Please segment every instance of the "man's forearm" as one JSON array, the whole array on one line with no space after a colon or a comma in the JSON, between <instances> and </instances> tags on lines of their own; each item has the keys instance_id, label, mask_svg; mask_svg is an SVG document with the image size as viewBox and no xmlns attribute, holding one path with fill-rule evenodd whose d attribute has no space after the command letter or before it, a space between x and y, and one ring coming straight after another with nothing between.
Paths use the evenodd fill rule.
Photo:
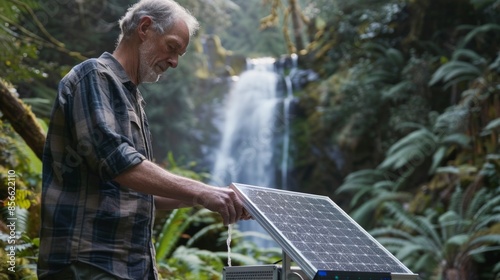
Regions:
<instances>
[{"instance_id":1,"label":"man's forearm","mask_svg":"<svg viewBox=\"0 0 500 280\"><path fill-rule=\"evenodd\" d=\"M176 199L167 198L158 196L154 196L155 205L156 209L161 210L170 210L187 207L191 207L195 205L191 204L190 205Z\"/></svg>"},{"instance_id":2,"label":"man's forearm","mask_svg":"<svg viewBox=\"0 0 500 280\"><path fill-rule=\"evenodd\" d=\"M200 205L212 211L218 212L222 217L224 224L229 224L234 223L240 219L250 219L249 215L244 209L242 203L234 191L228 188L223 188L211 186L204 183L170 173L150 161L146 160L141 163L124 172L115 178L114 180L123 186L130 188L139 192L150 194L155 196L155 202L159 209L171 209L196 205Z\"/></svg>"},{"instance_id":3,"label":"man's forearm","mask_svg":"<svg viewBox=\"0 0 500 280\"><path fill-rule=\"evenodd\" d=\"M186 207L202 203L203 192L206 192L210 186L198 181L176 175L147 160L146 160L121 174L114 179L117 183L140 192L147 193L158 197L158 205L161 208L165 207L172 209L171 206ZM155 203L157 200L155 197Z\"/></svg>"}]
</instances>

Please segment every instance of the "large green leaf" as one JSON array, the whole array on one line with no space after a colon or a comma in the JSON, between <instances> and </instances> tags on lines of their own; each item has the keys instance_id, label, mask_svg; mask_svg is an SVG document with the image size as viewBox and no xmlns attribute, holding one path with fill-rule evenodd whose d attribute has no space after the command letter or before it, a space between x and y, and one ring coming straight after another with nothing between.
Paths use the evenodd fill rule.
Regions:
<instances>
[{"instance_id":1,"label":"large green leaf","mask_svg":"<svg viewBox=\"0 0 500 280\"><path fill-rule=\"evenodd\" d=\"M487 244L500 244L500 234L487 234L489 235L485 235L474 238L470 243L470 245Z\"/></svg>"},{"instance_id":2,"label":"large green leaf","mask_svg":"<svg viewBox=\"0 0 500 280\"><path fill-rule=\"evenodd\" d=\"M163 260L172 254L177 245L177 243L181 236L190 224L190 216L192 209L190 208L181 208L173 210L169 217L165 223L160 233L155 245L156 249L156 258L157 262Z\"/></svg>"},{"instance_id":3,"label":"large green leaf","mask_svg":"<svg viewBox=\"0 0 500 280\"><path fill-rule=\"evenodd\" d=\"M449 87L450 85L455 84L461 81L472 80L480 76L482 72L478 67L471 63L462 61L449 61L437 69L430 80L429 85L432 86L440 82L445 83L445 88Z\"/></svg>"},{"instance_id":4,"label":"large green leaf","mask_svg":"<svg viewBox=\"0 0 500 280\"><path fill-rule=\"evenodd\" d=\"M390 147L387 153L387 156L378 168L389 168L398 169L414 161L421 161L434 153L438 145L438 139L434 134L427 129L420 129L409 134Z\"/></svg>"},{"instance_id":5,"label":"large green leaf","mask_svg":"<svg viewBox=\"0 0 500 280\"><path fill-rule=\"evenodd\" d=\"M459 48L464 46L466 45L475 38L480 35L482 35L492 31L495 32L500 32L500 26L499 24L491 23L487 23L485 24L477 27L470 31L464 38L462 42L459 46Z\"/></svg>"},{"instance_id":6,"label":"large green leaf","mask_svg":"<svg viewBox=\"0 0 500 280\"><path fill-rule=\"evenodd\" d=\"M337 187L336 193L338 194L346 192L351 192L367 188L371 188L375 184L380 181L386 180L386 175L383 171L379 170L371 169L365 169L354 172L350 173L345 179L343 184L338 188Z\"/></svg>"},{"instance_id":7,"label":"large green leaf","mask_svg":"<svg viewBox=\"0 0 500 280\"><path fill-rule=\"evenodd\" d=\"M483 64L487 61L483 57L476 52L470 49L457 49L452 55L452 60L458 61L461 60L467 60L475 64Z\"/></svg>"},{"instance_id":8,"label":"large green leaf","mask_svg":"<svg viewBox=\"0 0 500 280\"><path fill-rule=\"evenodd\" d=\"M404 67L405 61L404 55L403 55L402 51L394 48L390 48L385 52L388 61L395 67L401 68Z\"/></svg>"},{"instance_id":9,"label":"large green leaf","mask_svg":"<svg viewBox=\"0 0 500 280\"><path fill-rule=\"evenodd\" d=\"M443 239L446 240L455 235L460 223L461 223L461 217L454 211L447 211L447 212L440 216L438 220L439 221L439 225L441 229L441 234Z\"/></svg>"},{"instance_id":10,"label":"large green leaf","mask_svg":"<svg viewBox=\"0 0 500 280\"><path fill-rule=\"evenodd\" d=\"M395 255L399 260L404 260L410 256L411 256L422 250L422 245L420 244L410 243L408 244L407 244L398 250Z\"/></svg>"},{"instance_id":11,"label":"large green leaf","mask_svg":"<svg viewBox=\"0 0 500 280\"><path fill-rule=\"evenodd\" d=\"M378 209L384 206L384 202L389 201L394 201L407 200L412 196L409 194L389 191L383 190L377 190L372 194L370 199L366 201L361 205L353 210L350 214L352 218L358 222L361 226L366 227L368 226L370 222L373 222L373 218Z\"/></svg>"},{"instance_id":12,"label":"large green leaf","mask_svg":"<svg viewBox=\"0 0 500 280\"><path fill-rule=\"evenodd\" d=\"M493 130L499 127L500 127L500 118L497 118L492 120L486 125L487 126L483 129L486 130Z\"/></svg>"},{"instance_id":13,"label":"large green leaf","mask_svg":"<svg viewBox=\"0 0 500 280\"><path fill-rule=\"evenodd\" d=\"M415 85L410 81L405 80L403 81L398 83L390 87L382 92L382 97L385 99L393 101L400 101L405 99L412 92Z\"/></svg>"}]
</instances>

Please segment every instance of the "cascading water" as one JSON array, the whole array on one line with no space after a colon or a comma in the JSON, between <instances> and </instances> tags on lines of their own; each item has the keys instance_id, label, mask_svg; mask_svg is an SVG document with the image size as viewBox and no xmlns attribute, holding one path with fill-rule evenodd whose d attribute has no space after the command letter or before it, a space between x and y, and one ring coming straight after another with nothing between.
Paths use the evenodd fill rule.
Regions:
<instances>
[{"instance_id":1,"label":"cascading water","mask_svg":"<svg viewBox=\"0 0 500 280\"><path fill-rule=\"evenodd\" d=\"M275 124L277 108L281 101L277 94L276 88L278 76L274 70L274 59L269 58L251 59L246 71L242 73L229 95L226 105L226 113L222 130L222 138L221 145L216 157L212 174L214 183L223 184L230 182L235 182L270 187L274 187L275 179L274 151L275 137Z\"/></svg>"},{"instance_id":2,"label":"cascading water","mask_svg":"<svg viewBox=\"0 0 500 280\"><path fill-rule=\"evenodd\" d=\"M221 132L221 145L216 153L212 171L212 184L222 186L233 182L275 188L290 189L290 183L288 178L290 166L289 154L290 144L290 110L293 99L293 88L300 88L303 84L316 79L316 74L311 71L298 70L297 63L298 55L292 55L277 62L274 58L264 58L247 60L247 70L240 75L227 96ZM262 248L276 247L276 244L256 221L244 221L239 224L239 230L248 236L255 233L268 238L248 238Z\"/></svg>"},{"instance_id":3,"label":"cascading water","mask_svg":"<svg viewBox=\"0 0 500 280\"><path fill-rule=\"evenodd\" d=\"M247 61L247 71L242 73L230 92L226 105L226 112L222 129L222 138L220 148L217 153L212 174L212 184L223 185L232 182L268 187L275 187L276 165L277 157L282 154L276 147L282 128L278 129L277 124L283 111L281 106L284 96L277 91L277 84L280 78L275 69L275 59L269 58L260 58ZM256 221L246 221L239 224L239 230L248 234L257 233L261 236L267 235ZM250 237L259 247L276 247L275 243L270 239Z\"/></svg>"},{"instance_id":4,"label":"cascading water","mask_svg":"<svg viewBox=\"0 0 500 280\"><path fill-rule=\"evenodd\" d=\"M291 59L292 65L290 74L286 75L282 72L281 74L284 78L286 94L283 99L283 125L284 129L283 138L282 150L281 169L281 185L283 189L289 189L288 182L289 157L290 135L290 106L293 100L293 94L292 77L293 73L297 68L297 58L298 58L296 54L292 54ZM281 71L284 71L285 67L281 67Z\"/></svg>"}]
</instances>

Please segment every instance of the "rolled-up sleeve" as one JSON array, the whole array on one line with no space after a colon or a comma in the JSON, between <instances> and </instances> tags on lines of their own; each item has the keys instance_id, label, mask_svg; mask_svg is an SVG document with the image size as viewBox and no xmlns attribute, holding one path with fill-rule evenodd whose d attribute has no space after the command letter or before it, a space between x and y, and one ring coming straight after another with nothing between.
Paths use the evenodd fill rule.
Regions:
<instances>
[{"instance_id":1,"label":"rolled-up sleeve","mask_svg":"<svg viewBox=\"0 0 500 280\"><path fill-rule=\"evenodd\" d=\"M108 179L112 179L120 174L126 170L140 163L146 159L143 155L139 153L133 148L129 144L123 143L117 147L108 157L103 159L99 165L99 174L104 178Z\"/></svg>"}]
</instances>

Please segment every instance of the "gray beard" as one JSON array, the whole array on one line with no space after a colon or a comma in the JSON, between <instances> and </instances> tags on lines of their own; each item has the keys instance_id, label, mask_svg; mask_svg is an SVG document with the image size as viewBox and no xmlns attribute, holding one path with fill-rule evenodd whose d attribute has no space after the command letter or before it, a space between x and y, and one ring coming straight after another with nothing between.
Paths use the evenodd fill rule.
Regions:
<instances>
[{"instance_id":1,"label":"gray beard","mask_svg":"<svg viewBox=\"0 0 500 280\"><path fill-rule=\"evenodd\" d=\"M144 44L139 47L140 62L139 69L139 84L142 83L154 83L158 81L161 76L161 74L157 74L154 70L149 64L148 66L148 54L150 51L150 46Z\"/></svg>"}]
</instances>

